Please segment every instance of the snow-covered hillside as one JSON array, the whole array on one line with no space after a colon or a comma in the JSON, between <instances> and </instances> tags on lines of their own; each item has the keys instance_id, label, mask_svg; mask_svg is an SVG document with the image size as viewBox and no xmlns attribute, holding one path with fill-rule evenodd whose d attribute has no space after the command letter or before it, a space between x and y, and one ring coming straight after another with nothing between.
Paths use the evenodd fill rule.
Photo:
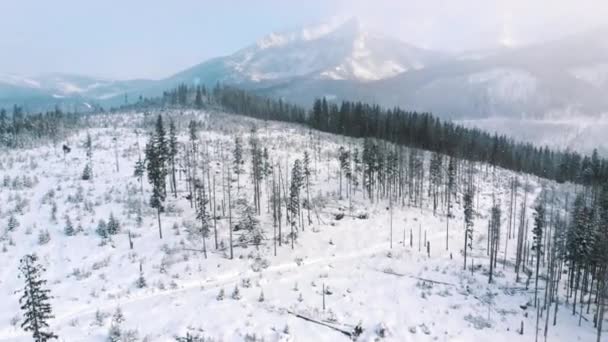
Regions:
<instances>
[{"instance_id":1,"label":"snow-covered hillside","mask_svg":"<svg viewBox=\"0 0 608 342\"><path fill-rule=\"evenodd\" d=\"M446 242L446 213L440 208L435 215L426 194L422 207L411 206L409 202L391 204L385 200L369 202L360 187L351 189L352 197L346 198L346 182L340 199L339 147L354 148L362 141L313 132L300 126L271 122L267 123L219 113L174 111L163 115L175 118L180 132L178 140L186 145L188 119L201 120L204 128L198 132L200 151L209 157L210 173L207 184L213 184L218 242L216 249L213 232L207 237L208 259L203 256L199 222L187 197L186 175L179 171L177 180L178 196L167 193L166 212L161 215L164 238L159 240L155 210L146 205L152 190L144 177L143 192L133 170L148 137L144 132L155 116L132 113L92 117L91 127L65 141L72 151L64 155L60 143L26 150L1 151L0 168L3 178L0 194L1 249L0 274L0 341L31 341L19 327L21 316L18 299L23 280L18 277L19 259L28 253L36 253L47 270L44 275L52 294L51 304L56 317L48 323L61 341L106 341L117 309L125 318L120 324L124 340L171 341L188 333L216 341L346 341L350 339L338 330L352 332L358 323L364 330L358 341L529 341L534 338L535 310L530 304L534 288L526 289L525 276L516 284L513 266L515 239L500 249L494 284L488 285L487 216L494 197L505 209L509 200L509 182L514 173L498 169L495 174L484 165L478 165L475 177L479 187L475 201L476 216L472 255L475 271L462 270L463 212L460 201L454 205ZM295 159L302 159L305 150L311 155L311 223L306 222L292 248L284 225L282 245L275 248L270 192L273 178L267 178L262 187L260 225L264 237L259 248L238 239L244 232L234 231L234 260L229 260L229 212L238 222L238 208L228 211L227 183L231 182L231 203L253 200L253 186L248 169L251 160L246 143L253 124L262 145L267 147L276 172L287 178ZM578 328L578 317L572 317L566 307L557 313L557 326L549 325L548 341L591 341L594 335L593 323L585 319ZM233 168L231 152L235 135L241 135L245 144L245 173L230 180L223 178L226 168ZM522 200L526 188L530 208L542 187L553 188L555 184L521 175L518 202ZM113 215L121 225L118 233L105 240L96 232L99 220L107 221ZM80 179L87 160L83 144L88 133L92 137L92 181ZM17 219L19 225L10 232L6 227L11 216ZM65 233L68 219L75 231L72 236ZM506 213L501 226L507 227ZM506 239L506 227L500 240ZM303 319L311 318L325 325Z\"/></svg>"},{"instance_id":2,"label":"snow-covered hillside","mask_svg":"<svg viewBox=\"0 0 608 342\"><path fill-rule=\"evenodd\" d=\"M284 81L300 77L315 79L325 79L359 81L370 81L387 78L409 70L415 70L437 63L445 58L443 54L414 47L395 39L372 32L361 26L357 19L325 23L290 31L271 33L255 43L231 55L206 62L175 75L170 79L188 83L207 80L209 76L218 77L220 81L231 83L239 83L271 81Z\"/></svg>"}]
</instances>

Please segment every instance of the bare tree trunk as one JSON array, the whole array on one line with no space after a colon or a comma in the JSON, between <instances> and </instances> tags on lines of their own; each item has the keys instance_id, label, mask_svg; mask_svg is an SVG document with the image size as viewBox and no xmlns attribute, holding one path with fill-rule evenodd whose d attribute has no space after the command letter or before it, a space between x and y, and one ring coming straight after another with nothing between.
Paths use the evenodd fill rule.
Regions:
<instances>
[{"instance_id":1,"label":"bare tree trunk","mask_svg":"<svg viewBox=\"0 0 608 342\"><path fill-rule=\"evenodd\" d=\"M215 248L217 251L218 247L218 243L217 224L216 205L216 200L215 181L215 175L214 173L213 180L213 196L212 200L213 206L213 212L214 232Z\"/></svg>"},{"instance_id":2,"label":"bare tree trunk","mask_svg":"<svg viewBox=\"0 0 608 342\"><path fill-rule=\"evenodd\" d=\"M451 211L450 205L451 207L451 197L450 193L451 189L448 189L447 202L447 207L446 226L446 251L450 250L449 249L449 223Z\"/></svg>"},{"instance_id":3,"label":"bare tree trunk","mask_svg":"<svg viewBox=\"0 0 608 342\"><path fill-rule=\"evenodd\" d=\"M278 218L278 232L279 246L282 246L282 224L281 203L281 180L282 176L281 169L280 161L279 160L278 166L279 174L277 194Z\"/></svg>"},{"instance_id":4,"label":"bare tree trunk","mask_svg":"<svg viewBox=\"0 0 608 342\"><path fill-rule=\"evenodd\" d=\"M389 198L390 216L389 221L390 219L390 225L389 223L390 229L390 241L389 246L391 250L393 246L393 209L392 198Z\"/></svg>"},{"instance_id":5,"label":"bare tree trunk","mask_svg":"<svg viewBox=\"0 0 608 342\"><path fill-rule=\"evenodd\" d=\"M605 311L605 303L604 301L606 297L608 287L606 283L608 282L608 270L604 270L604 276L602 281L602 289L599 294L598 313L597 336L597 342L601 342L601 336L604 317Z\"/></svg>"},{"instance_id":6,"label":"bare tree trunk","mask_svg":"<svg viewBox=\"0 0 608 342\"><path fill-rule=\"evenodd\" d=\"M231 173L229 169L228 171L228 201L229 223L229 236L230 258L232 261L233 257L233 230L232 226L231 203Z\"/></svg>"},{"instance_id":7,"label":"bare tree trunk","mask_svg":"<svg viewBox=\"0 0 608 342\"><path fill-rule=\"evenodd\" d=\"M274 169L273 167L272 189L273 194L272 196L273 218L273 238L274 256L278 255L277 254L277 236L276 232L277 228L277 201L276 196L277 194L276 189L275 174Z\"/></svg>"},{"instance_id":8,"label":"bare tree trunk","mask_svg":"<svg viewBox=\"0 0 608 342\"><path fill-rule=\"evenodd\" d=\"M161 240L163 238L162 233L162 229L160 217L160 206L158 206L157 209L157 215L159 231L159 236Z\"/></svg>"}]
</instances>

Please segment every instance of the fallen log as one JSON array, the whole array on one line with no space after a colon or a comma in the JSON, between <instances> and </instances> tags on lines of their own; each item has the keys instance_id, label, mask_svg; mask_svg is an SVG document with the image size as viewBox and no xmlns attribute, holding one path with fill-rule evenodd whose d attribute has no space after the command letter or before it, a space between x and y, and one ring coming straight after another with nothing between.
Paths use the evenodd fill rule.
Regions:
<instances>
[{"instance_id":1,"label":"fallen log","mask_svg":"<svg viewBox=\"0 0 608 342\"><path fill-rule=\"evenodd\" d=\"M314 319L291 311L287 311L288 313L293 315L298 318L302 319L306 321L318 324L339 332L345 335L350 338L352 338L354 334L350 331L345 330L327 323L320 321Z\"/></svg>"},{"instance_id":2,"label":"fallen log","mask_svg":"<svg viewBox=\"0 0 608 342\"><path fill-rule=\"evenodd\" d=\"M452 286L456 286L456 284L429 279L415 276L406 274L403 274L397 273L391 270L382 270L383 273L392 275L400 277L408 277L419 280L437 284L444 285Z\"/></svg>"}]
</instances>

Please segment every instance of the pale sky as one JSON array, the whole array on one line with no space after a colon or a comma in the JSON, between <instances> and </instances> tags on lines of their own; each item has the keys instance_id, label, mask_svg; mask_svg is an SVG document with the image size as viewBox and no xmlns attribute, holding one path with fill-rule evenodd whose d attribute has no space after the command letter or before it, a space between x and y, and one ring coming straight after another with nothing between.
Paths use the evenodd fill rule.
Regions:
<instances>
[{"instance_id":1,"label":"pale sky","mask_svg":"<svg viewBox=\"0 0 608 342\"><path fill-rule=\"evenodd\" d=\"M49 72L73 73L122 79L135 78L162 78L210 58L229 54L254 42L268 33L296 28L336 18L357 17L364 26L421 47L454 52L492 48L502 44L516 46L542 41L607 25L608 2L603 0L428 0L423 2L414 0L292 0L70 0L0 0L0 73L33 75Z\"/></svg>"}]
</instances>

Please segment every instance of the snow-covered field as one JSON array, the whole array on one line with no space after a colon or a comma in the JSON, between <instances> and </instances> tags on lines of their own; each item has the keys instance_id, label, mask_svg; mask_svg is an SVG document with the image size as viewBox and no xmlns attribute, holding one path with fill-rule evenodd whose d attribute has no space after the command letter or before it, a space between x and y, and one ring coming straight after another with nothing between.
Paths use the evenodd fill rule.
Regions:
<instances>
[{"instance_id":1,"label":"snow-covered field","mask_svg":"<svg viewBox=\"0 0 608 342\"><path fill-rule=\"evenodd\" d=\"M473 254L475 273L462 270L463 211L460 203L455 204L449 227L449 247L446 251L446 217L442 209L433 216L432 205L427 199L422 209L397 204L391 212L386 201L370 203L358 190L351 201L339 198L338 147L360 142L343 137L321 134L321 154L312 163L311 196L314 207L313 222L301 232L293 250L286 240L274 257L272 215L267 206L268 194L263 186L261 225L266 238L259 250L253 246L241 247L235 231L234 260L228 259L227 248L215 249L212 234L206 242L210 252L206 260L196 231L198 223L186 195L184 175L178 176L178 199L167 194L167 211L161 215L164 237L159 239L155 210L146 205L151 189L144 176L144 196L133 170L147 139L143 117L142 113L93 117L89 131L93 142L93 180L80 180L87 159L83 145L87 133L86 129L66 141L73 151L64 156L61 143L24 150L0 151L0 173L3 177L0 199L0 341L31 341L31 336L20 329L19 292L23 282L18 276L19 259L28 253L36 253L47 270L44 274L53 297L51 303L56 317L48 323L61 341L106 341L112 318L119 307L125 318L120 328L143 341L174 341L176 335L197 334L213 341L346 341L350 338L334 329L301 318L298 314L350 332L360 322L363 332L359 341L533 341L537 316L531 304L534 286L516 282L513 267L515 239L510 239L505 267L502 241L494 284L488 284L486 246L487 218L494 194L506 207L509 200L509 182L513 173L498 169L495 176L482 164L477 174L482 190L477 197ZM221 114L172 112L180 127L180 142L187 142L187 120L191 115L207 123L198 135L202 146L208 146L216 187L218 215L217 228L221 246L228 246L228 218L222 214L222 163L232 166L230 150L236 133L243 134L245 149L251 123L256 123L261 143L269 149L271 158L285 167L311 149L309 130L296 125L261 121ZM584 320L580 327L568 308L560 306L555 327L549 322L548 341L595 341L594 323ZM240 190L233 173L232 196L252 198L253 187L249 174L250 153L245 152L246 173L240 176ZM121 231L104 244L95 230L100 219L107 221L111 213L120 221ZM527 176L531 191L527 196L530 208L540 192L541 180ZM70 237L64 233L67 215L78 233ZM5 231L11 212L20 224L14 231ZM136 287L140 265L147 287ZM48 231L51 240L43 244L39 241L42 231ZM430 241L430 257L420 242ZM241 299L232 298L236 286ZM129 232L133 241L133 249L129 249ZM217 298L223 289L223 301ZM518 332L523 321L523 335Z\"/></svg>"}]
</instances>

